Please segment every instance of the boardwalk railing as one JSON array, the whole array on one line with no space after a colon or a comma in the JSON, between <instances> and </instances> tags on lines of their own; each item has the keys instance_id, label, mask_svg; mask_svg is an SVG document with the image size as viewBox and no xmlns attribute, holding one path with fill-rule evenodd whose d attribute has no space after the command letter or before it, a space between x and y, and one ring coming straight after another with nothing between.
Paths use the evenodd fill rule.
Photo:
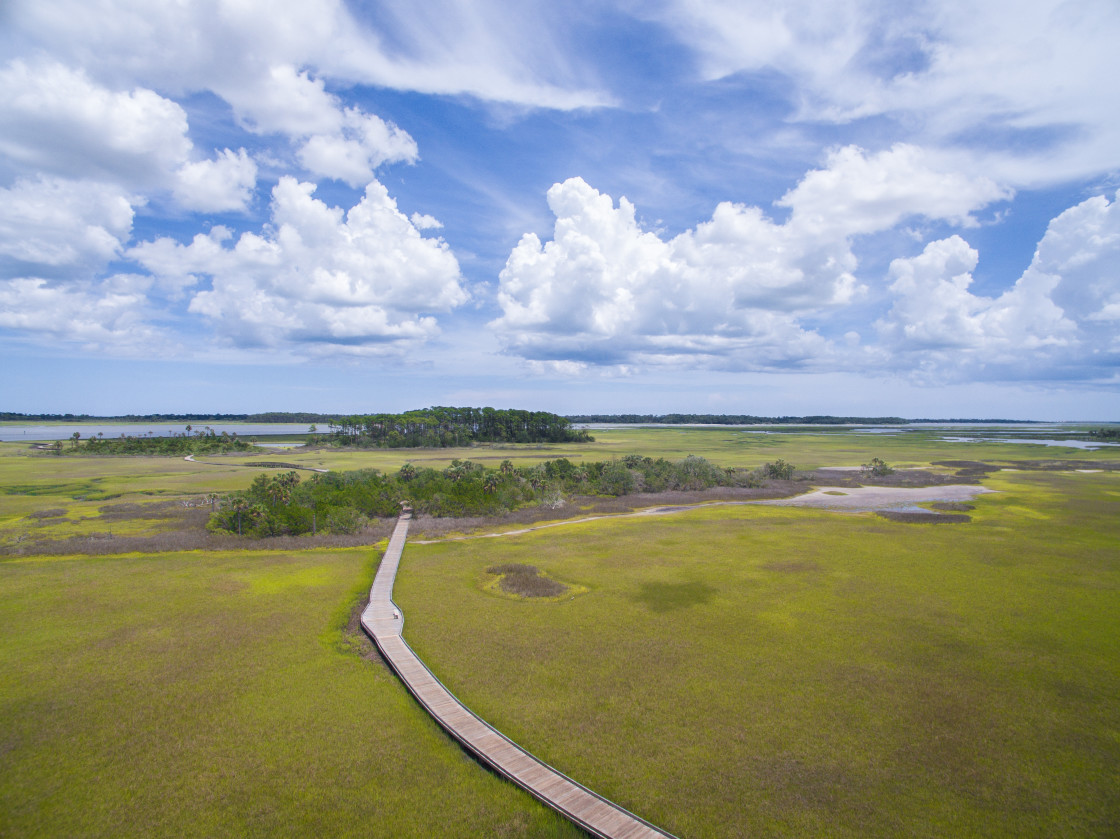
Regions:
<instances>
[{"instance_id":1,"label":"boardwalk railing","mask_svg":"<svg viewBox=\"0 0 1120 839\"><path fill-rule=\"evenodd\" d=\"M587 831L604 839L672 839L671 835L585 787L532 755L473 713L440 682L402 638L403 616L390 596L407 534L411 514L406 512L399 519L374 581L369 604L362 615L361 624L377 645L383 656L418 701L448 733L486 764Z\"/></svg>"}]
</instances>

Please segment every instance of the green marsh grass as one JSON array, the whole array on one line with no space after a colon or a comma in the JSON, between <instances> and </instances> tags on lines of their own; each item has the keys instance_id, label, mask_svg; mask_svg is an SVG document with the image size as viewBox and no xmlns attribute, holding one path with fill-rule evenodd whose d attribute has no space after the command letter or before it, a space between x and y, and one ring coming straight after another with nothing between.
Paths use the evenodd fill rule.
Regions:
<instances>
[{"instance_id":1,"label":"green marsh grass","mask_svg":"<svg viewBox=\"0 0 1120 839\"><path fill-rule=\"evenodd\" d=\"M891 522L875 516L759 506L712 508L662 517L607 520L516 536L406 548L395 596L407 615L406 638L438 676L478 714L561 770L682 837L787 836L1105 836L1120 833L1120 474L1003 472L985 482L1001 492L976 499L971 522L950 527ZM590 590L575 600L539 603L496 598L485 594L486 567L524 561Z\"/></svg>"},{"instance_id":2,"label":"green marsh grass","mask_svg":"<svg viewBox=\"0 0 1120 839\"><path fill-rule=\"evenodd\" d=\"M373 574L370 549L273 554L228 552L9 560L0 567L0 836L525 836L581 835L526 794L480 768L436 727L346 621Z\"/></svg>"},{"instance_id":3,"label":"green marsh grass","mask_svg":"<svg viewBox=\"0 0 1120 839\"><path fill-rule=\"evenodd\" d=\"M782 835L1106 835L1117 832L1118 686L1117 474L1007 473L984 479L1003 494L980 498L970 523L944 528L777 507L714 508L677 515L563 526L525 536L408 549L397 591L408 615L407 635L440 676L486 718L575 777L683 836ZM0 562L0 835L573 835L564 822L474 764L431 723L346 623L354 599L373 574L368 550L261 551L255 550L70 558L23 557ZM274 459L320 468L397 470L404 462L440 467L458 459L525 465L548 459L600 460L632 453L676 459L695 453L722 465L752 468L782 458L803 469L864 463L877 456L896 466L946 460L1118 460L1120 454L992 443L946 443L930 432L878 435L658 428L599 431L589 446L476 446L469 449L275 452L191 464L179 458L55 457L0 443L0 539L159 533L158 506L244 488L262 471L241 464ZM585 594L546 602L495 596L485 590L492 564L526 561ZM131 519L113 510L134 503L153 515Z\"/></svg>"}]
</instances>

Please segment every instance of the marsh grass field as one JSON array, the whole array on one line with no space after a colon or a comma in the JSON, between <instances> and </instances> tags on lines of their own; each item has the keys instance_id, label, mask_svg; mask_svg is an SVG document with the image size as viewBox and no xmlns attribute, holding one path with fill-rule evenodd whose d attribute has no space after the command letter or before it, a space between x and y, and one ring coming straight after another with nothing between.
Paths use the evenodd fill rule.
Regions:
<instances>
[{"instance_id":1,"label":"marsh grass field","mask_svg":"<svg viewBox=\"0 0 1120 839\"><path fill-rule=\"evenodd\" d=\"M349 623L350 610L372 579L377 552L366 549L272 554L223 552L9 561L0 568L0 755L0 836L576 836L580 834L521 791L479 768L432 723Z\"/></svg>"},{"instance_id":2,"label":"marsh grass field","mask_svg":"<svg viewBox=\"0 0 1120 839\"><path fill-rule=\"evenodd\" d=\"M305 451L211 458L218 466L168 458L47 457L19 444L0 444L0 541L33 549L0 558L0 836L220 835L576 836L574 828L472 760L428 719L358 633L351 619L381 556L372 530L364 547L331 548L305 540L236 542L205 550L48 556L45 547L112 534L122 542L202 526L206 494L245 488L261 470L244 464L273 459L330 469L397 469L405 462L595 460L634 452L673 459L696 453L722 465L752 468L781 457L804 469L857 465L878 456L898 467L981 460L993 466L976 474L992 492L969 502L969 522L935 526L854 513L756 505L707 507L656 517L607 518L508 537L408 545L395 593L407 617L405 638L449 688L488 721L556 767L679 836L1110 836L1120 834L1120 523L1120 454L998 443L950 443L931 432L883 435L666 428L608 430L591 445L357 452ZM492 568L519 563L571 588L566 596L526 597L501 590Z\"/></svg>"},{"instance_id":3,"label":"marsh grass field","mask_svg":"<svg viewBox=\"0 0 1120 839\"><path fill-rule=\"evenodd\" d=\"M892 522L870 515L758 506L711 508L656 518L603 520L514 537L407 547L396 597L408 617L406 636L421 657L476 712L553 765L680 836L1111 836L1120 831L1120 572L1116 515L1120 494L1120 474L1002 473L985 483L1000 492L977 498L970 524L940 527ZM557 602L511 601L486 592L487 566L527 560L551 575L586 586L588 593Z\"/></svg>"}]
</instances>

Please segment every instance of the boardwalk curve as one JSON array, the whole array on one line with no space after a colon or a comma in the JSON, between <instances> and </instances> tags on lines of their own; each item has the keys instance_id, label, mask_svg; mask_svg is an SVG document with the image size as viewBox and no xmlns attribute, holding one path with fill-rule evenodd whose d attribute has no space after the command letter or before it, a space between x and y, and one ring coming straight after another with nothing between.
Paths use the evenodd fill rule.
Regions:
<instances>
[{"instance_id":1,"label":"boardwalk curve","mask_svg":"<svg viewBox=\"0 0 1120 839\"><path fill-rule=\"evenodd\" d=\"M369 604L361 615L362 626L373 639L384 657L412 694L447 732L485 763L592 834L607 839L664 839L672 836L574 781L533 756L467 709L428 669L402 638L404 616L392 600L392 589L404 546L411 516L407 511L398 520L372 586Z\"/></svg>"}]
</instances>

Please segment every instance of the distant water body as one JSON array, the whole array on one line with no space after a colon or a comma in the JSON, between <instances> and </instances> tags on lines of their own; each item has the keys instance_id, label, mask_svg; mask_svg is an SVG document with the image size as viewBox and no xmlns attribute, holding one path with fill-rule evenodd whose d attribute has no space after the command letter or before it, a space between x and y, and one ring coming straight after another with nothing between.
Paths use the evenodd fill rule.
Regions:
<instances>
[{"instance_id":1,"label":"distant water body","mask_svg":"<svg viewBox=\"0 0 1120 839\"><path fill-rule=\"evenodd\" d=\"M714 428L735 430L745 434L813 435L824 433L853 433L894 435L917 431L948 431L963 432L963 436L944 436L940 438L943 442L962 443L981 442L1061 447L1091 451L1120 444L1102 441L1087 441L1057 437L1041 437L1039 433L1057 435L1077 433L1074 428L1084 428L1085 423L1046 423L953 422L935 423L929 422L900 425L818 424L731 425L727 424L673 424L639 423L635 424L577 423L574 427L596 430L635 428ZM997 433L1014 436L988 436ZM965 436L970 432L981 436Z\"/></svg>"},{"instance_id":2,"label":"distant water body","mask_svg":"<svg viewBox=\"0 0 1120 839\"><path fill-rule=\"evenodd\" d=\"M185 424L156 423L105 424L101 423L75 423L54 425L0 425L0 442L69 440L77 431L83 440L101 434L106 438L117 438L122 435L139 436L169 437L186 433ZM257 424L239 423L191 423L193 434L209 427L219 436L223 431L243 437L301 434L308 433L308 424L298 423Z\"/></svg>"}]
</instances>

